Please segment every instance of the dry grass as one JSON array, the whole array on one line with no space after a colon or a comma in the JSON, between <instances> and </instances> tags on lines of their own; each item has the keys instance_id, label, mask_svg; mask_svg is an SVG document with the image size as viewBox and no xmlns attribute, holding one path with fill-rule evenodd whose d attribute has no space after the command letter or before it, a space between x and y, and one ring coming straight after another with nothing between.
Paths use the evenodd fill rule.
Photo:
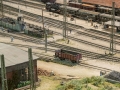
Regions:
<instances>
[{"instance_id":1,"label":"dry grass","mask_svg":"<svg viewBox=\"0 0 120 90\"><path fill-rule=\"evenodd\" d=\"M41 78L41 82L40 86L35 90L55 90L55 87L59 85L61 80L54 79L57 77L55 76L50 77L44 76L39 76L40 80Z\"/></svg>"}]
</instances>

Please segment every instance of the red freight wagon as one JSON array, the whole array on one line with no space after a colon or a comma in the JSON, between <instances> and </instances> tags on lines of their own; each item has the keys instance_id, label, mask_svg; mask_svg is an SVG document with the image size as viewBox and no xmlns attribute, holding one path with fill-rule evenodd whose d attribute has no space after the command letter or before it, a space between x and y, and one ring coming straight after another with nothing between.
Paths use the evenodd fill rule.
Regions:
<instances>
[{"instance_id":1,"label":"red freight wagon","mask_svg":"<svg viewBox=\"0 0 120 90\"><path fill-rule=\"evenodd\" d=\"M60 49L62 50L56 50L55 53L55 57L58 57L62 60L67 59L71 61L72 62L77 62L78 63L81 58L82 60L82 55L79 53L74 52L66 50Z\"/></svg>"}]
</instances>

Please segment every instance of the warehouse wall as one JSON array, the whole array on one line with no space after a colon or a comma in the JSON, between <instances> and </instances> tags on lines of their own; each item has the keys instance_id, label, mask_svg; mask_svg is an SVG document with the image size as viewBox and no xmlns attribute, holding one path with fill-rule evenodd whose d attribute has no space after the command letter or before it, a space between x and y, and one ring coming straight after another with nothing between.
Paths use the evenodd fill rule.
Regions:
<instances>
[{"instance_id":1,"label":"warehouse wall","mask_svg":"<svg viewBox=\"0 0 120 90\"><path fill-rule=\"evenodd\" d=\"M7 69L9 69L9 70L7 70L8 71L6 75L7 75L7 80L9 80L8 83L9 81L12 81L13 78L13 75L16 75L15 73L17 73L17 76L14 76L14 77L20 77L18 78L19 81L19 78L20 78L20 80L28 80L28 69L27 69L29 64L28 62L20 64L21 66L24 66L24 68L23 67L17 67L17 65L16 65L12 67L12 66L9 67ZM38 81L38 76L37 76L37 60L34 60L34 73L35 73L35 80ZM1 87L1 77L0 77L0 87ZM16 66L16 69L15 69L15 66ZM15 79L14 81L17 80ZM10 87L9 85L8 87ZM19 66L19 65L18 65ZM26 70L27 70L27 71Z\"/></svg>"}]
</instances>

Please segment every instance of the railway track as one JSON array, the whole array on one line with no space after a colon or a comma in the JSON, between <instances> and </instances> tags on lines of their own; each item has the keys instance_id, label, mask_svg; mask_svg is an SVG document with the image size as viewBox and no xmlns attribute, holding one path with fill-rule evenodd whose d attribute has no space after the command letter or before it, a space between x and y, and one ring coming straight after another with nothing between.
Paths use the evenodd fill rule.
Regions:
<instances>
[{"instance_id":1,"label":"railway track","mask_svg":"<svg viewBox=\"0 0 120 90\"><path fill-rule=\"evenodd\" d=\"M48 45L52 47L59 48L63 47L62 48L62 49L74 51L82 53L83 57L89 57L87 58L97 59L109 61L118 62L120 61L120 58L116 57L113 57L108 55L100 54L93 52L88 51L80 49L79 49L65 45L60 44L53 42L49 42ZM16 40L17 39L22 40L34 43L38 44L39 43L40 45L39 39L30 39L33 37L29 38L28 37L26 38L25 36L21 37L19 37L23 35L18 36L20 35L15 36L13 35ZM1 33L1 35L9 37L12 36L11 33L9 36L8 33ZM35 47L33 48L38 48L36 47ZM41 44L43 44L42 42Z\"/></svg>"},{"instance_id":2,"label":"railway track","mask_svg":"<svg viewBox=\"0 0 120 90\"><path fill-rule=\"evenodd\" d=\"M120 61L117 59L115 60L114 61ZM111 59L113 60L113 58Z\"/></svg>"},{"instance_id":3,"label":"railway track","mask_svg":"<svg viewBox=\"0 0 120 90\"><path fill-rule=\"evenodd\" d=\"M8 44L13 46L17 46L17 47L24 47L24 48L33 48L33 49L38 49L38 50L45 50L45 47L41 47L40 46L38 47L39 46L23 45L23 44L15 44L15 43L1 42L2 43ZM47 48L48 51L50 51L50 52L54 52L56 49ZM34 52L35 55L35 52ZM37 54L37 53L36 53ZM39 53L40 54L40 53ZM42 55L42 54L41 55ZM38 56L38 55L37 55Z\"/></svg>"},{"instance_id":4,"label":"railway track","mask_svg":"<svg viewBox=\"0 0 120 90\"><path fill-rule=\"evenodd\" d=\"M98 69L98 70L104 70L108 72L110 71L113 71L109 69L106 69L106 68L101 68L101 67L93 66L93 65L84 64L84 63L82 63L79 65L84 66L89 68ZM44 48L42 47L41 48L39 47L39 48L38 47L33 47L38 49L41 49L44 50ZM21 47L29 47L27 45L21 45ZM77 38L74 38L73 40L79 41L80 39L79 40ZM100 38L99 37L95 36L94 37ZM86 42L82 41L83 43L86 43ZM55 51L50 49L50 51ZM73 38L73 37L69 37L69 38ZM106 42L108 39L106 39ZM26 40L26 41L29 41L29 40ZM17 45L17 46L20 46L20 45ZM49 24L50 26L51 24ZM89 36L91 35L89 34ZM32 40L30 41L31 42ZM89 44L87 43L87 44ZM43 56L43 57L45 57ZM57 25L58 25L58 24ZM55 25L56 26L56 25ZM62 28L62 27L61 28ZM80 33L80 32L79 32ZM98 33L99 34L99 33ZM103 35L103 34L102 35ZM106 34L107 35L107 34ZM93 36L93 35L92 35ZM104 39L105 40L105 39ZM119 44L119 43L118 43ZM101 46L100 46L101 47ZM102 47L103 47L103 46ZM48 49L49 50L49 49ZM37 54L37 53L36 54ZM41 58L41 57L40 57ZM50 58L50 57L49 57Z\"/></svg>"},{"instance_id":5,"label":"railway track","mask_svg":"<svg viewBox=\"0 0 120 90\"><path fill-rule=\"evenodd\" d=\"M84 63L80 62L82 63L79 63L79 65L85 67L99 70L103 70L107 72L111 72L113 70L105 68L92 65ZM40 53L33 52L33 54L37 56L42 60L46 60L47 61L48 60L50 61L56 58L52 57L54 56L47 55ZM27 45L18 44L8 43L3 42L3 43L13 45L11 46L23 47L28 48L32 48L32 47L36 49L44 50L44 48L42 47L33 46ZM54 52L56 50L54 49L50 49L50 48L47 50Z\"/></svg>"},{"instance_id":6,"label":"railway track","mask_svg":"<svg viewBox=\"0 0 120 90\"><path fill-rule=\"evenodd\" d=\"M79 66L80 66L88 68L96 69L97 70L109 72L114 71L111 69L100 67L93 65L88 64L81 62L80 61ZM54 59L56 59L52 56L46 55L43 56L43 54L40 58L43 60L50 61ZM35 53L35 55L39 55L39 53Z\"/></svg>"},{"instance_id":7,"label":"railway track","mask_svg":"<svg viewBox=\"0 0 120 90\"><path fill-rule=\"evenodd\" d=\"M21 0L4 0L4 2L14 3L17 4L22 5L28 7L37 8L35 9L40 9L45 7L45 4L41 4L40 2L36 2L36 4L34 0L34 2L30 1L32 2L24 0L19 1Z\"/></svg>"},{"instance_id":8,"label":"railway track","mask_svg":"<svg viewBox=\"0 0 120 90\"><path fill-rule=\"evenodd\" d=\"M73 30L76 31L78 34L84 34L85 35L85 34L91 37L96 37L97 39L103 40L108 42L110 41L110 39L108 39L109 36L110 36L109 33L106 33L105 32L104 33L99 31L94 30L94 31L87 29L84 28L84 30L88 31L88 32L94 33L94 34L97 34L97 35L93 35L93 34L92 35L88 33L82 32L78 30ZM39 22L41 23L42 22L42 19L40 15L37 15L23 11L21 12L25 14L25 18L30 20L34 20L34 21ZM61 22L54 22L54 20L50 20L51 19L45 18L45 23L47 23L49 26L57 27L57 28L61 28L62 30L63 27ZM70 27L71 25L68 26L68 31L69 29L74 29L74 27L72 28L72 27ZM117 41L115 43L120 45L120 42ZM116 39L119 39L117 35ZM101 37L100 36L97 36L97 35L101 35ZM18 15L14 13L14 15ZM17 12L18 10L15 10ZM107 37L107 38L104 38L104 37ZM8 8L10 8L9 6ZM77 27L76 29L78 29ZM28 15L26 16L26 15ZM28 17L28 16L30 16ZM35 16L33 17L33 16ZM38 18L40 18L38 19ZM105 36L103 37L103 36ZM31 18L32 17L32 18ZM35 17L35 18L34 18ZM39 20L40 19L40 20Z\"/></svg>"},{"instance_id":9,"label":"railway track","mask_svg":"<svg viewBox=\"0 0 120 90\"><path fill-rule=\"evenodd\" d=\"M110 40L106 38L100 37L94 35L94 36L90 34L84 32L82 32L78 30L73 30L76 31L78 34L84 34L85 35L87 34L88 36L90 36L90 37L96 37L97 39L104 40L104 41L108 41L109 42ZM56 23L56 22L52 22L53 20L51 21L50 20L45 20L48 25L51 25L58 28L62 28L62 25L60 25L60 22L59 23ZM27 18L27 19L36 21L36 22L40 22L38 21L38 17L40 17L40 16L31 15L31 13L29 15L31 15L31 17L34 16L34 17L37 17L37 18L31 18L27 16L24 17ZM117 41L116 44L119 44L120 45L120 42ZM69 27L68 29L74 29ZM17 14L13 13L14 15L17 15ZM17 9L16 11L18 11ZM23 13L25 13L24 11ZM50 22L52 22L52 24ZM89 31L90 32L90 30ZM27 13L28 14L28 13ZM48 23L49 22L49 23ZM56 25L57 24L57 25ZM59 26L58 25L59 25ZM87 31L88 31L88 30ZM93 32L92 32L93 33ZM96 34L96 33L95 33Z\"/></svg>"},{"instance_id":10,"label":"railway track","mask_svg":"<svg viewBox=\"0 0 120 90\"><path fill-rule=\"evenodd\" d=\"M82 40L83 39L79 39L72 37L69 36L70 39L84 43L90 45L104 49L110 50L108 49L110 48L100 45L96 44ZM120 52L119 50L115 50L115 51ZM30 19L29 17L28 19ZM17 15L17 14L16 13L16 15ZM32 19L32 18L31 17L31 19Z\"/></svg>"},{"instance_id":11,"label":"railway track","mask_svg":"<svg viewBox=\"0 0 120 90\"><path fill-rule=\"evenodd\" d=\"M31 4L34 4L35 1L38 3L40 2L39 0L31 0L34 1L34 2L30 3L28 1L21 1L22 4L24 2L28 3L28 6L30 4L31 5ZM98 32L103 34L104 33L104 34L110 34L105 32L101 32L102 31L94 30L94 29L88 31ZM37 7L40 7L40 5L36 5ZM17 0L17 3L19 0ZM6 0L7 2L8 0ZM15 2L16 0L14 0ZM10 1L10 0L9 1ZM12 0L13 1L13 0ZM45 6L45 5L44 5ZM37 8L36 8L37 9ZM120 37L120 36L119 37Z\"/></svg>"},{"instance_id":12,"label":"railway track","mask_svg":"<svg viewBox=\"0 0 120 90\"><path fill-rule=\"evenodd\" d=\"M51 26L58 27L58 25L60 29L61 28L63 27L61 22L57 20L57 21L52 19L51 21L50 18L45 17L45 21L49 26L53 25ZM109 33L99 31L92 29L93 30L89 29L91 30L87 29L87 31L97 34L109 37ZM32 17L33 16L37 18L33 19L38 22L40 22L40 20L38 20L38 18L41 19L42 22L42 20L40 15L37 15L32 13L27 12L23 11L21 12L24 13L26 15L28 15L28 14L29 13L29 17L30 15ZM71 27L71 26L75 26L73 27L72 28L75 29L83 28L80 26L76 28L76 25L71 25L69 22L70 25L68 25L69 28L67 29L71 29ZM120 36L117 36L116 39L120 39L117 37L120 37ZM18 11L17 9L16 11ZM10 7L9 6L9 8L10 8ZM13 10L13 9L12 8L12 10ZM77 24L77 26L78 26L78 25ZM84 27L84 29L85 29L85 28Z\"/></svg>"},{"instance_id":13,"label":"railway track","mask_svg":"<svg viewBox=\"0 0 120 90\"><path fill-rule=\"evenodd\" d=\"M111 56L109 55L100 54L90 51L88 51L81 49L76 48L69 46L56 43L49 43L48 45L59 48L63 47L61 48L66 50L67 49L68 50L77 52L82 53L83 56L86 57L94 59L96 59L108 61L119 62L120 60L120 58Z\"/></svg>"},{"instance_id":14,"label":"railway track","mask_svg":"<svg viewBox=\"0 0 120 90\"><path fill-rule=\"evenodd\" d=\"M19 34L19 36L16 32L15 34L10 33L6 33L2 32L4 33L0 32L0 35L4 37L11 37L12 36L16 39L20 40L34 43L41 44L45 41L43 40L38 39L28 36L29 35Z\"/></svg>"},{"instance_id":15,"label":"railway track","mask_svg":"<svg viewBox=\"0 0 120 90\"><path fill-rule=\"evenodd\" d=\"M109 37L109 33L106 32L102 32L97 30L91 29L90 30L88 29L91 32L92 31L93 33L95 33L95 34L97 33L98 34L100 35L100 34L102 35L104 34ZM116 36L116 39L120 39L120 36ZM78 26L78 25L74 25L75 26L74 28L77 26L77 27L81 28L81 26ZM30 3L28 2L28 5L30 4L31 5L32 3ZM38 6L36 5L37 7L40 7L39 5ZM9 0L9 2L11 2L11 0ZM21 3L25 1L21 1ZM35 0L35 1L38 1L38 0ZM5 1L8 1L8 0ZM13 0L16 1L16 0ZM27 3L27 1L26 2ZM18 1L18 0L17 1ZM70 23L69 23L70 24ZM73 24L72 24L73 25ZM70 25L71 26L71 25Z\"/></svg>"}]
</instances>

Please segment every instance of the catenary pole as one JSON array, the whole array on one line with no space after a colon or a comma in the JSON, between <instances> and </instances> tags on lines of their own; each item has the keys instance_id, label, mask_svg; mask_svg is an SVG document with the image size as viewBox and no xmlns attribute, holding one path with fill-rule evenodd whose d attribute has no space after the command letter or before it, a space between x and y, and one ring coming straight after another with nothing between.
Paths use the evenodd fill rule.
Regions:
<instances>
[{"instance_id":1,"label":"catenary pole","mask_svg":"<svg viewBox=\"0 0 120 90\"><path fill-rule=\"evenodd\" d=\"M66 34L67 24L66 22L67 18L66 19L67 11L66 7L67 3L66 0L64 0L64 6L63 15L64 13L63 18L63 38L66 38Z\"/></svg>"},{"instance_id":2,"label":"catenary pole","mask_svg":"<svg viewBox=\"0 0 120 90\"><path fill-rule=\"evenodd\" d=\"M30 82L30 90L36 90L35 82L34 71L34 67L32 55L32 49L30 48L28 48L28 52L29 62L29 70Z\"/></svg>"},{"instance_id":3,"label":"catenary pole","mask_svg":"<svg viewBox=\"0 0 120 90\"><path fill-rule=\"evenodd\" d=\"M8 90L7 80L6 73L5 63L4 59L4 55L0 55L1 67L1 74L2 86L2 90Z\"/></svg>"},{"instance_id":4,"label":"catenary pole","mask_svg":"<svg viewBox=\"0 0 120 90\"><path fill-rule=\"evenodd\" d=\"M113 54L114 50L114 33L115 21L115 2L113 2L112 5L112 19L111 24L112 28L110 38L110 53Z\"/></svg>"},{"instance_id":5,"label":"catenary pole","mask_svg":"<svg viewBox=\"0 0 120 90\"><path fill-rule=\"evenodd\" d=\"M42 11L42 21L44 33L45 43L45 52L47 52L47 36L46 33L47 35L46 30L44 26L44 21L43 12L43 8Z\"/></svg>"}]
</instances>

